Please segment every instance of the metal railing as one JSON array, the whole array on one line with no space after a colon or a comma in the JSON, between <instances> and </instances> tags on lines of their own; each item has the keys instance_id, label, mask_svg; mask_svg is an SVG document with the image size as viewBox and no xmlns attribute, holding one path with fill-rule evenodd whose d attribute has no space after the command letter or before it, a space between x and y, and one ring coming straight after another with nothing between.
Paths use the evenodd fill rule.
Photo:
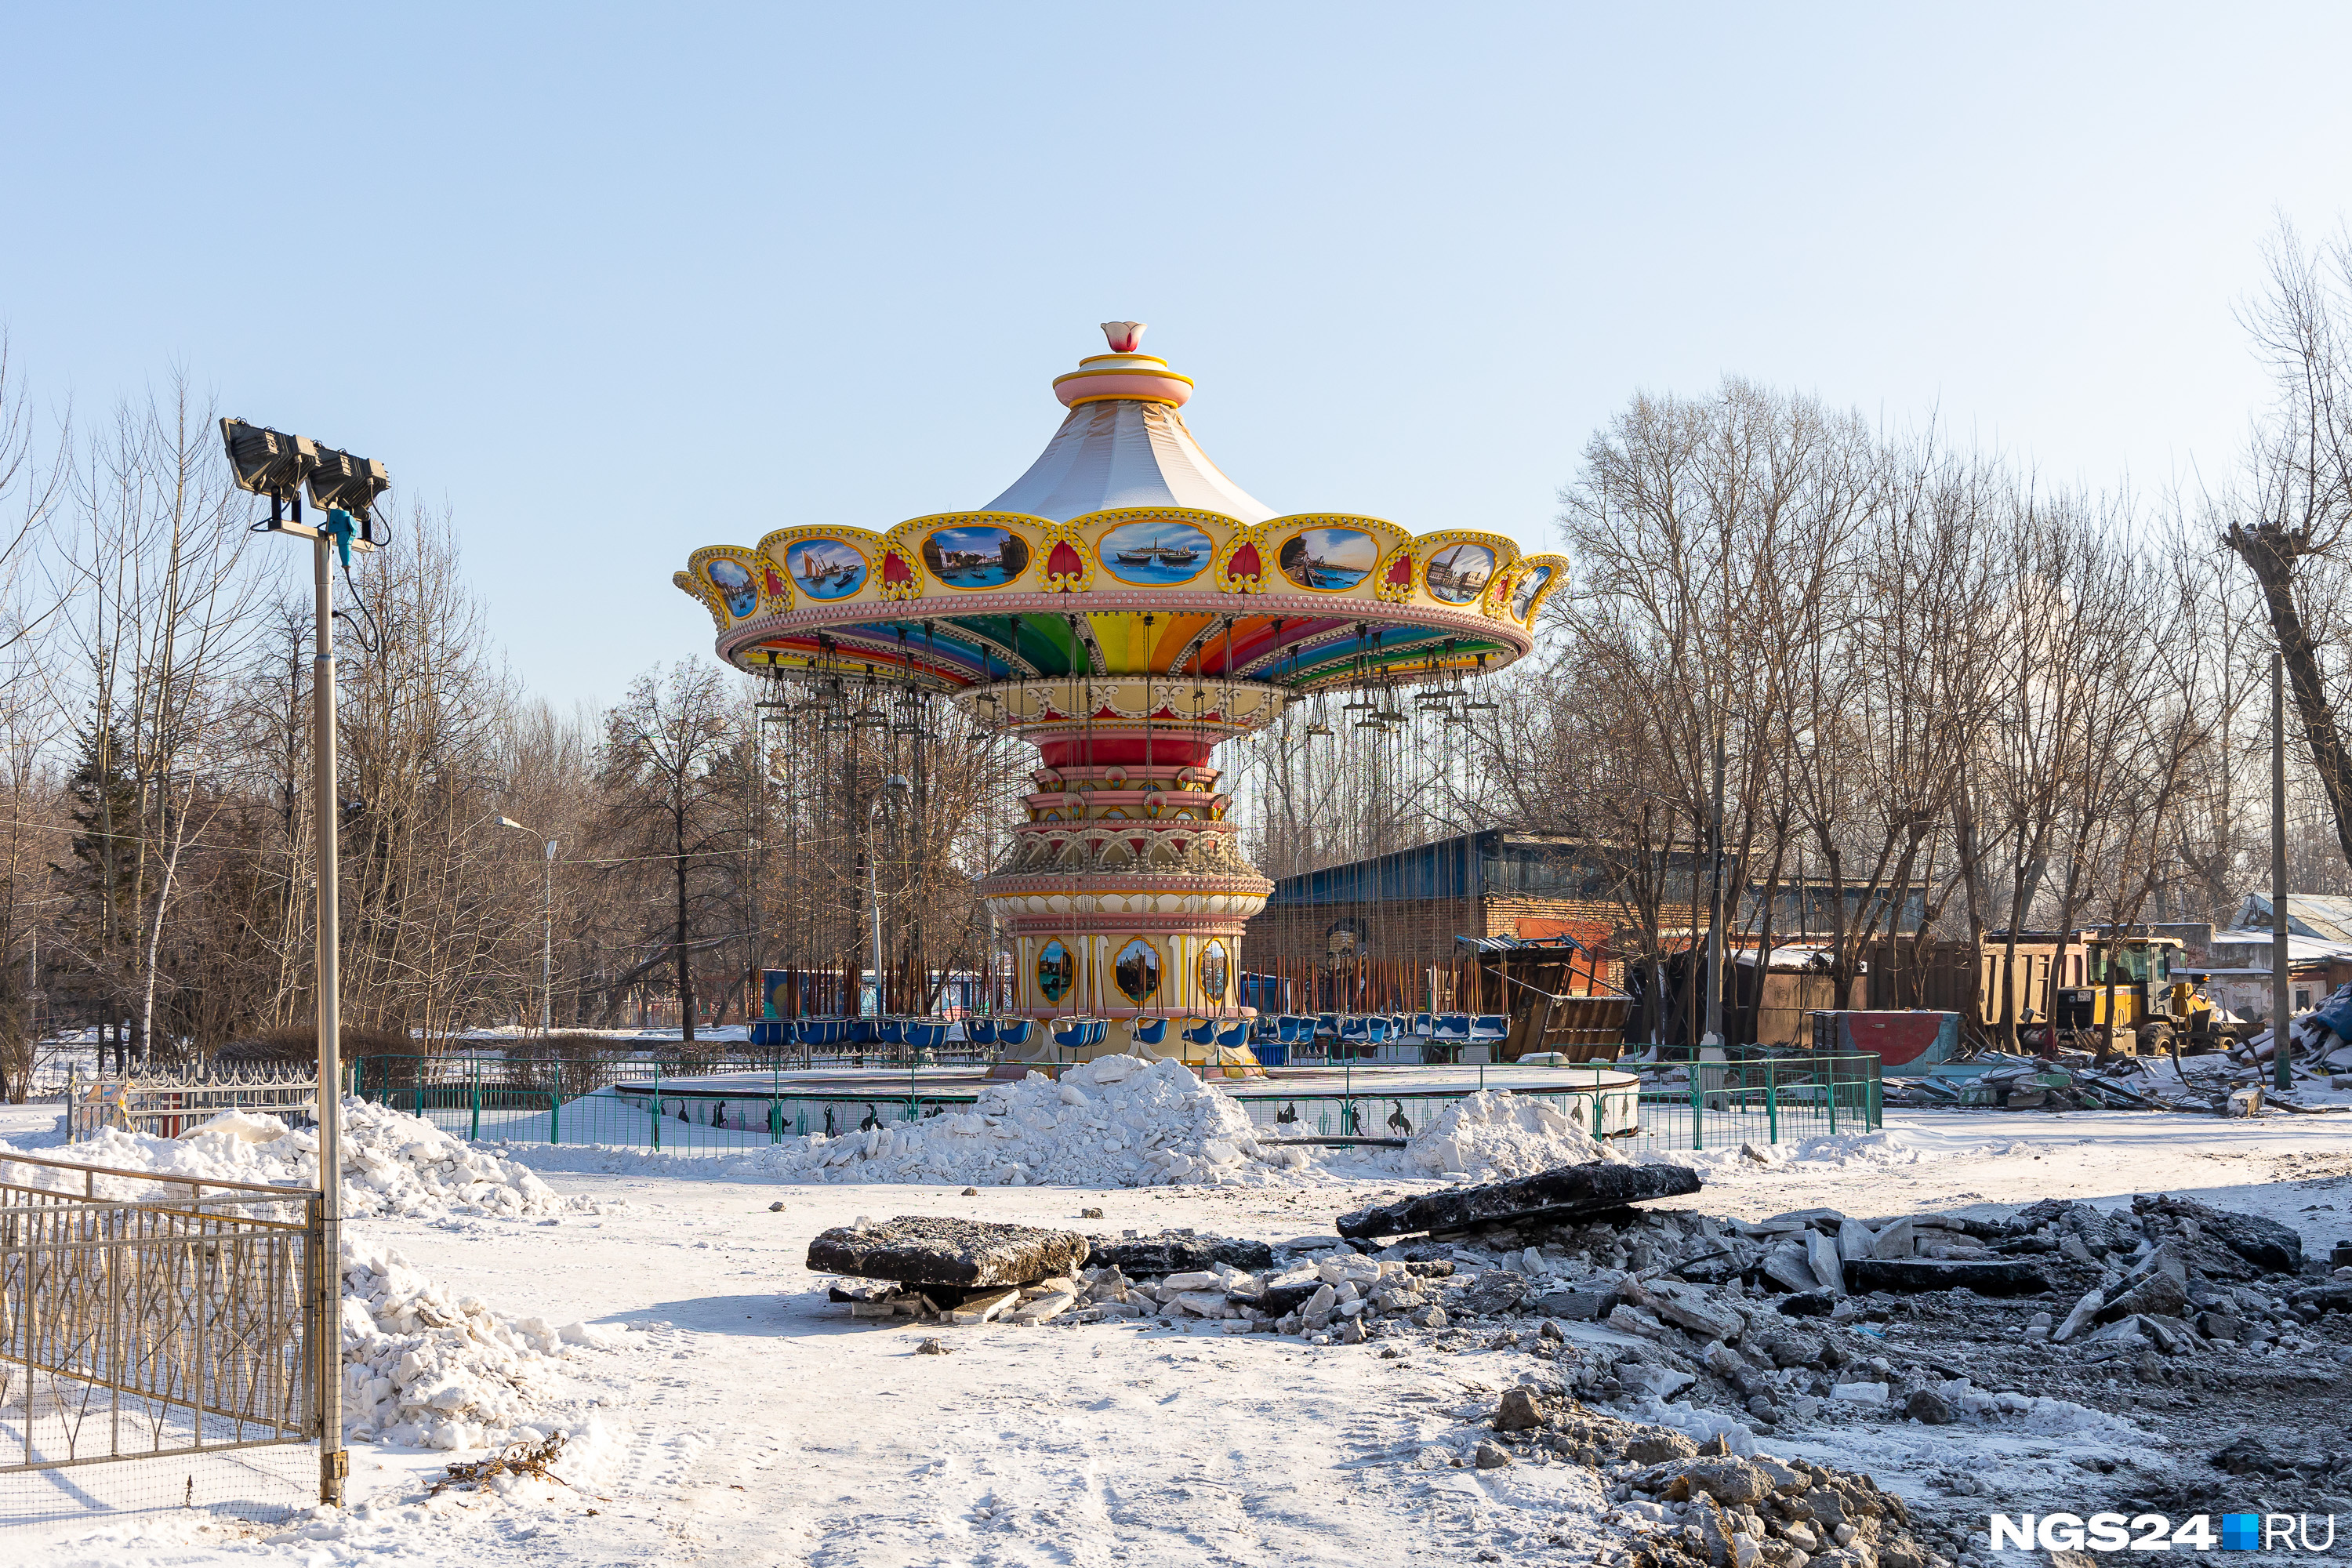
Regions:
<instances>
[{"instance_id":1,"label":"metal railing","mask_svg":"<svg viewBox=\"0 0 2352 1568\"><path fill-rule=\"evenodd\" d=\"M832 1134L919 1118L971 1103L976 1093L967 1087L929 1089L922 1075L936 1063L877 1063L874 1049L830 1067L822 1051L813 1070L798 1047L774 1054L550 1061L500 1057L366 1057L352 1063L351 1093L414 1114L467 1140L635 1146L679 1152L733 1152L813 1132ZM812 1071L838 1073L837 1080L820 1087L784 1075Z\"/></svg>"},{"instance_id":2,"label":"metal railing","mask_svg":"<svg viewBox=\"0 0 2352 1568\"><path fill-rule=\"evenodd\" d=\"M1769 1144L1812 1137L1875 1131L1884 1124L1880 1059L1874 1054L1805 1053L1719 1060L1693 1050L1666 1062L1639 1064L1644 1079L1641 1111L1645 1142L1655 1148L1698 1150L1750 1143Z\"/></svg>"},{"instance_id":3,"label":"metal railing","mask_svg":"<svg viewBox=\"0 0 2352 1568\"><path fill-rule=\"evenodd\" d=\"M88 1079L70 1072L66 1091L68 1142L79 1142L109 1127L162 1137L176 1137L227 1109L288 1113L307 1121L312 1112L318 1086L315 1069L307 1066L278 1068L250 1068L203 1075L101 1075Z\"/></svg>"},{"instance_id":4,"label":"metal railing","mask_svg":"<svg viewBox=\"0 0 2352 1568\"><path fill-rule=\"evenodd\" d=\"M315 1474L321 1361L341 1355L328 1308L335 1278L322 1256L321 1194L314 1190L187 1179L12 1154L0 1161L0 1483L15 1483L0 1504L0 1523L36 1473L164 1458L181 1462L136 1471L147 1480L110 1483L94 1475L51 1494L92 1507L92 1498L132 1496L153 1507L196 1500L200 1458L264 1448L309 1448ZM221 1501L224 1487L253 1512L283 1514L316 1500L285 1477L257 1489L254 1466L238 1464L226 1481L206 1471L204 1501Z\"/></svg>"}]
</instances>

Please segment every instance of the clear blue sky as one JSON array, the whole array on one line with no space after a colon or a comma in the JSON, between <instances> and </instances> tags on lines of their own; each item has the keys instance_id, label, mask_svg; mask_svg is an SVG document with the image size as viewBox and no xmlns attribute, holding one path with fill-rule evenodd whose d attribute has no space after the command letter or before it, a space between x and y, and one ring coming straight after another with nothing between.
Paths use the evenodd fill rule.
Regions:
<instances>
[{"instance_id":1,"label":"clear blue sky","mask_svg":"<svg viewBox=\"0 0 2352 1568\"><path fill-rule=\"evenodd\" d=\"M1101 345L1094 322L1131 316L1200 388L1187 418L1233 479L1279 510L1339 509L1543 541L1584 437L1635 388L1701 390L1733 371L1909 423L1929 413L2065 480L2150 487L2228 464L2264 384L2235 321L2275 211L2316 232L2339 222L2352 155L2352 12L2339 7L1309 6L428 6L17 7L0 70L0 321L41 395L94 412L185 365L226 410L383 458L404 495L450 507L518 673L552 699L612 698L646 666L709 647L706 615L667 584L691 548L820 521L873 527L983 502L1023 469L1058 422L1047 380Z\"/></svg>"}]
</instances>

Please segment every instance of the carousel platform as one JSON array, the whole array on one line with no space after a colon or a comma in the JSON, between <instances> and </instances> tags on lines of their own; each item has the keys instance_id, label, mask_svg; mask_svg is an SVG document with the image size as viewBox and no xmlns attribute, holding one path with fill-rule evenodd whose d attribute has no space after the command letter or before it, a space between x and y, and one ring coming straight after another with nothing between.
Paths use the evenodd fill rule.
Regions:
<instances>
[{"instance_id":1,"label":"carousel platform","mask_svg":"<svg viewBox=\"0 0 2352 1568\"><path fill-rule=\"evenodd\" d=\"M1484 1089L1538 1097L1604 1136L1638 1126L1640 1079L1632 1072L1589 1065L1549 1067L1356 1064L1272 1068L1234 1079L1209 1068L1208 1079L1244 1106L1254 1123L1276 1134L1409 1137L1448 1103ZM969 1108L993 1079L982 1068L824 1068L730 1071L677 1078L649 1075L615 1080L604 1092L671 1120L716 1127L769 1126L781 1133L841 1131Z\"/></svg>"}]
</instances>

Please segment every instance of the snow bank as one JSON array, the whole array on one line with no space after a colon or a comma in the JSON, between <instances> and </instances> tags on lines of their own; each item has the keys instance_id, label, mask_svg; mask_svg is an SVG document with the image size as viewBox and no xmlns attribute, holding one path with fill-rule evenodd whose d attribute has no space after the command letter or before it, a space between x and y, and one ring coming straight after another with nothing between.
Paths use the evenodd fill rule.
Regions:
<instances>
[{"instance_id":1,"label":"snow bank","mask_svg":"<svg viewBox=\"0 0 2352 1568\"><path fill-rule=\"evenodd\" d=\"M562 1197L527 1167L470 1146L418 1118L357 1099L345 1099L343 1118L343 1197L345 1216L394 1215L425 1219L467 1214L531 1219L597 1210L593 1201ZM109 1129L80 1143L40 1150L45 1159L199 1179L309 1186L317 1182L316 1134L289 1128L276 1116L232 1109L174 1140ZM139 1184L117 1178L100 1178L99 1196L134 1197ZM52 1172L35 1174L29 1184L55 1184ZM11 1148L0 1143L0 1162Z\"/></svg>"},{"instance_id":2,"label":"snow bank","mask_svg":"<svg viewBox=\"0 0 2352 1568\"><path fill-rule=\"evenodd\" d=\"M1181 1184L1259 1185L1294 1181L1311 1169L1304 1151L1261 1144L1243 1106L1175 1061L1150 1062L1122 1054L1072 1067L1055 1081L1039 1074L983 1088L971 1110L840 1134L795 1136L733 1156L679 1160L646 1151L516 1148L514 1152L546 1168L569 1168L585 1159L593 1169L643 1168L740 1179L764 1177L803 1182L1136 1187Z\"/></svg>"},{"instance_id":3,"label":"snow bank","mask_svg":"<svg viewBox=\"0 0 2352 1568\"><path fill-rule=\"evenodd\" d=\"M1601 1144L1576 1121L1538 1100L1497 1090L1481 1090L1451 1104L1410 1140L1404 1152L1404 1164L1411 1173L1459 1175L1476 1182L1507 1180L1565 1165L1611 1157Z\"/></svg>"},{"instance_id":4,"label":"snow bank","mask_svg":"<svg viewBox=\"0 0 2352 1568\"><path fill-rule=\"evenodd\" d=\"M625 1331L575 1323L554 1329L541 1320L503 1318L476 1298L455 1299L446 1288L425 1278L396 1250L346 1242L342 1250L342 1354L345 1381L344 1428L347 1437L408 1447L462 1450L539 1438L562 1426L530 1424L557 1388L557 1360L578 1348L617 1345Z\"/></svg>"},{"instance_id":5,"label":"snow bank","mask_svg":"<svg viewBox=\"0 0 2352 1568\"><path fill-rule=\"evenodd\" d=\"M1717 1146L1701 1150L1651 1150L1637 1156L1641 1163L1675 1163L1700 1172L1703 1181L1773 1177L1849 1170L1893 1169L1962 1158L1980 1160L2026 1152L2029 1145L2013 1138L1964 1138L1939 1131L1924 1131L1890 1126L1875 1131L1821 1135L1779 1143Z\"/></svg>"},{"instance_id":6,"label":"snow bank","mask_svg":"<svg viewBox=\"0 0 2352 1568\"><path fill-rule=\"evenodd\" d=\"M775 1146L765 1163L773 1174L825 1182L924 1182L1006 1185L1139 1186L1178 1184L1255 1184L1307 1163L1302 1154L1260 1144L1242 1105L1171 1059L1151 1063L1120 1054L1073 1067L1055 1080L1038 1074L982 1089L972 1110L832 1138L815 1135Z\"/></svg>"}]
</instances>

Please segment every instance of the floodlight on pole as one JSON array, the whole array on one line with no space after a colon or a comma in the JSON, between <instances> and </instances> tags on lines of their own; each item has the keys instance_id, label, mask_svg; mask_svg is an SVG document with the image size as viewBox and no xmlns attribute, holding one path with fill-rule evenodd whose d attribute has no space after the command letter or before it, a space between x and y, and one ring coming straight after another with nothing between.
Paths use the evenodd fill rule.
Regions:
<instances>
[{"instance_id":1,"label":"floodlight on pole","mask_svg":"<svg viewBox=\"0 0 2352 1568\"><path fill-rule=\"evenodd\" d=\"M329 1293L326 1331L314 1336L315 1422L320 1447L319 1493L321 1505L341 1506L349 1466L341 1431L343 1378L341 1347L341 1065L340 1046L338 738L331 557L334 549L373 549L370 539L351 540L352 521L364 526L369 509L390 485L383 465L319 447L315 440L226 417L220 425L235 482L242 489L269 498L272 515L256 530L296 534L312 543L314 605L314 817L317 832L314 958L317 1050L318 1172L320 1198L316 1268ZM331 518L328 528L305 525L300 519L303 486Z\"/></svg>"},{"instance_id":2,"label":"floodlight on pole","mask_svg":"<svg viewBox=\"0 0 2352 1568\"><path fill-rule=\"evenodd\" d=\"M220 423L235 483L241 489L270 500L270 518L254 525L254 531L285 532L310 539L337 538L338 527L331 514L342 511L356 527L357 538L350 538L350 527L340 528L347 564L349 550L373 550L372 507L389 486L388 472L383 463L318 445L314 440L226 416ZM302 498L306 486L315 507L330 515L330 522L324 529L302 522Z\"/></svg>"},{"instance_id":3,"label":"floodlight on pole","mask_svg":"<svg viewBox=\"0 0 2352 1568\"><path fill-rule=\"evenodd\" d=\"M320 459L319 449L311 440L226 416L220 421L236 485L248 492L267 496L276 503L294 499Z\"/></svg>"},{"instance_id":4,"label":"floodlight on pole","mask_svg":"<svg viewBox=\"0 0 2352 1568\"><path fill-rule=\"evenodd\" d=\"M372 510L376 500L389 487L388 472L383 463L336 449L319 447L316 461L306 481L312 506L323 511L341 510L349 514L359 525L361 539L372 541Z\"/></svg>"}]
</instances>

